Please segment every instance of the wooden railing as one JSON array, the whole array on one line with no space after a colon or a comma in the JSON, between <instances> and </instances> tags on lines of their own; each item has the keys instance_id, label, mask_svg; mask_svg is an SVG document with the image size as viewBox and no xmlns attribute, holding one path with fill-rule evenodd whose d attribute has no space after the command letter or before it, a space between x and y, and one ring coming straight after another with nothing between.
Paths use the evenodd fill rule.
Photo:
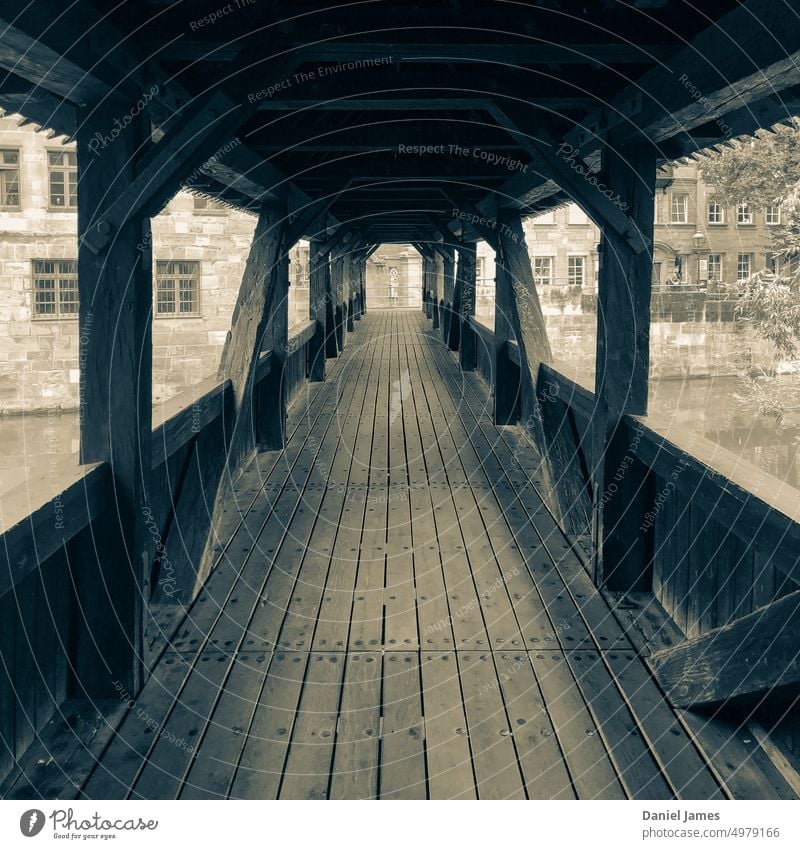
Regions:
<instances>
[{"instance_id":1,"label":"wooden railing","mask_svg":"<svg viewBox=\"0 0 800 849\"><path fill-rule=\"evenodd\" d=\"M92 638L91 616L113 616L112 604L103 595L103 569L124 568L126 555L106 557L103 536L117 525L115 491L111 467L105 463L80 466L72 458L2 496L2 524L0 528L5 564L0 571L0 781L51 718L56 707L69 698L86 694L77 689L75 673ZM153 409L152 478L140 510L143 532L150 549L150 621L145 633L145 652L150 661L163 638L154 611L190 601L204 577L200 565L212 519L213 491L223 474L231 420L232 385L213 376ZM291 328L283 377L287 398L295 397L306 381L308 342L315 330L314 321ZM266 351L258 361L254 392L272 369L272 353Z\"/></svg>"},{"instance_id":2,"label":"wooden railing","mask_svg":"<svg viewBox=\"0 0 800 849\"><path fill-rule=\"evenodd\" d=\"M616 473L605 479L609 490L621 476L645 494L646 509L635 533L645 539L646 558L641 567L645 588L642 616L658 609L684 641L654 651L652 669L676 704L688 707L744 699L764 699L778 687L783 695L782 720L770 733L795 755L800 755L798 708L786 709L800 685L800 657L797 650L797 635L800 631L800 501L797 490L700 435L673 426L667 418L625 416L622 421L627 449ZM593 513L606 494L593 491L592 431L598 416L594 392L551 365L540 366L536 389L537 411L544 437L549 484L548 503L563 530L572 538L592 541ZM487 356L477 358L477 372L493 387L493 332L474 318L470 321ZM507 342L508 361L520 365L520 352L515 342ZM591 557L586 559L587 570L592 571Z\"/></svg>"}]
</instances>

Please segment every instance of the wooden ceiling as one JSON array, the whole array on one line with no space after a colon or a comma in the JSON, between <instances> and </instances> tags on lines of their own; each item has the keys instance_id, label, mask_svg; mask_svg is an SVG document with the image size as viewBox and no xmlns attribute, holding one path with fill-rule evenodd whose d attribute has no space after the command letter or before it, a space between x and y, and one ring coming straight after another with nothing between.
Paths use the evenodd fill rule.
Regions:
<instances>
[{"instance_id":1,"label":"wooden ceiling","mask_svg":"<svg viewBox=\"0 0 800 849\"><path fill-rule=\"evenodd\" d=\"M473 238L478 232L453 219L454 208L489 215L499 206L514 205L530 211L565 201L565 189L554 181L553 150L566 142L588 168L596 168L603 143L616 135L641 134L657 146L660 158L670 159L783 120L798 111L800 24L788 4L771 0L684 2L680 0L545 0L541 2L436 0L417 3L373 0L338 5L258 0L77 0L4 0L0 21L0 66L8 72L0 85L0 104L58 132L73 134L81 109L111 98L128 105L158 87L148 108L158 140L191 104L222 89L236 106L237 145L196 174L192 186L242 207L255 207L265 196L284 195L309 225L323 213L342 223L356 222L372 241L414 241L442 224Z\"/></svg>"}]
</instances>

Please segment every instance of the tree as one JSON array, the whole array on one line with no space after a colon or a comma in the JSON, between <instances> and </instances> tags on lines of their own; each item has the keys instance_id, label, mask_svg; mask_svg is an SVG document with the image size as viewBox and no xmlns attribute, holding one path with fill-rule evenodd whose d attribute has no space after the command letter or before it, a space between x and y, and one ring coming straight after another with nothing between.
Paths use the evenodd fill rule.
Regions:
<instances>
[{"instance_id":1,"label":"tree","mask_svg":"<svg viewBox=\"0 0 800 849\"><path fill-rule=\"evenodd\" d=\"M775 355L772 370L763 372L744 395L736 396L762 413L781 419L789 410L800 408L800 374L786 375L776 374L776 368L783 362L797 360L800 347L800 120L794 119L789 125L777 127L703 156L701 166L705 183L713 186L716 200L731 208L745 201L756 212L778 205L781 212L780 224L770 228L770 248L777 261L777 273L771 269L759 269L749 278L736 284L740 300L737 310L740 318L751 323L758 334L773 344Z\"/></svg>"}]
</instances>

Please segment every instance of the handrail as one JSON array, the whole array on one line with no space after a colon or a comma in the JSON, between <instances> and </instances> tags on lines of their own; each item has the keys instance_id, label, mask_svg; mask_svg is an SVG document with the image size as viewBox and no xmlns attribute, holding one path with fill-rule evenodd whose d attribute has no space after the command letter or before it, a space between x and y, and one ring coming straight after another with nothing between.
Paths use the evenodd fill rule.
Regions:
<instances>
[{"instance_id":1,"label":"handrail","mask_svg":"<svg viewBox=\"0 0 800 849\"><path fill-rule=\"evenodd\" d=\"M287 347L287 353L291 354L295 352L309 341L315 335L317 324L317 320L309 320L307 321L298 323L289 329L289 337Z\"/></svg>"},{"instance_id":2,"label":"handrail","mask_svg":"<svg viewBox=\"0 0 800 849\"><path fill-rule=\"evenodd\" d=\"M272 350L260 352L256 366L254 378L254 383L257 384L261 382L270 372L272 367Z\"/></svg>"},{"instance_id":3,"label":"handrail","mask_svg":"<svg viewBox=\"0 0 800 849\"><path fill-rule=\"evenodd\" d=\"M494 330L490 327L482 322L474 316L469 316L469 323L472 329L481 336L488 345L493 345L494 341Z\"/></svg>"},{"instance_id":4,"label":"handrail","mask_svg":"<svg viewBox=\"0 0 800 849\"><path fill-rule=\"evenodd\" d=\"M160 421L153 429L151 449L152 455L151 468L155 469L165 461L196 434L222 414L225 395L231 384L229 379L221 380L214 375L159 405Z\"/></svg>"},{"instance_id":5,"label":"handrail","mask_svg":"<svg viewBox=\"0 0 800 849\"><path fill-rule=\"evenodd\" d=\"M697 503L704 511L714 514L738 536L746 540L761 539L776 566L796 581L800 581L800 562L796 559L800 547L800 501L796 489L750 463L745 463L733 452L690 430L673 426L665 416L651 415L646 417L626 416L630 439L638 437L636 449L637 456L679 492Z\"/></svg>"},{"instance_id":6,"label":"handrail","mask_svg":"<svg viewBox=\"0 0 800 849\"><path fill-rule=\"evenodd\" d=\"M74 464L71 458L21 484L2 496L2 516L0 531L7 567L0 570L0 596L4 595L92 522L110 504L112 480L108 463L99 463L81 466Z\"/></svg>"}]
</instances>

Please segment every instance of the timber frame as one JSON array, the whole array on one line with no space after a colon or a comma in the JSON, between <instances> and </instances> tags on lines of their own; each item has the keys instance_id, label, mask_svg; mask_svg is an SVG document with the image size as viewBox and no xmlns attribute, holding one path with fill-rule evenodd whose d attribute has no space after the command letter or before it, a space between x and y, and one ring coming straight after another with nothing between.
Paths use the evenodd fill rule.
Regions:
<instances>
[{"instance_id":1,"label":"timber frame","mask_svg":"<svg viewBox=\"0 0 800 849\"><path fill-rule=\"evenodd\" d=\"M627 596L649 592L688 639L653 655L654 672L680 707L729 702L799 685L796 646L779 635L797 627L798 564L784 540L798 541L797 509L727 485L712 467L680 452L647 415L654 178L658 165L787 119L800 108L800 20L771 0L714 0L694 10L681 4L604 4L602 19L577 1L558 4L571 17L569 39L545 5L493 5L490 29L483 4L428 3L418 28L407 23L420 4L379 4L263 3L202 29L191 25L219 4L80 0L65 7L51 0L5 0L0 21L0 106L78 142L81 431L85 519L39 551L40 564L69 550L83 619L77 624L69 687L90 698L114 696L116 683L137 693L149 675L148 644L157 610L190 602L220 556L223 504L239 471L257 451L280 451L286 442L286 406L303 385L325 380L326 362L340 356L366 311L366 262L380 243L414 244L423 259L423 311L463 371L483 375L492 387L495 424L523 424L538 454L550 509L572 538L587 541L586 565L598 587ZM201 427L176 410L154 430L151 391L152 266L150 220L182 185L259 216L219 373L204 390ZM522 218L572 200L601 228L596 378L592 393L555 368L524 237ZM672 473L670 461L688 469L673 490L692 503L689 563L699 581L716 564L750 559L768 568L772 583L748 608L704 618L698 600L677 599L672 577L681 567L671 533L689 533L675 503L653 518L655 492ZM300 238L310 239L310 313L301 327L287 327L288 253ZM476 321L476 247L482 238L497 255L495 328ZM25 547L24 517L3 531L17 553ZM755 665L738 641L753 634L765 657ZM15 587L36 565L23 557L8 578ZM701 658L709 658L705 676L689 675ZM79 482L72 480L63 489L78 503ZM309 28L337 36L305 39ZM101 142L116 125L124 126L111 143ZM41 503L29 518L41 524Z\"/></svg>"}]
</instances>

